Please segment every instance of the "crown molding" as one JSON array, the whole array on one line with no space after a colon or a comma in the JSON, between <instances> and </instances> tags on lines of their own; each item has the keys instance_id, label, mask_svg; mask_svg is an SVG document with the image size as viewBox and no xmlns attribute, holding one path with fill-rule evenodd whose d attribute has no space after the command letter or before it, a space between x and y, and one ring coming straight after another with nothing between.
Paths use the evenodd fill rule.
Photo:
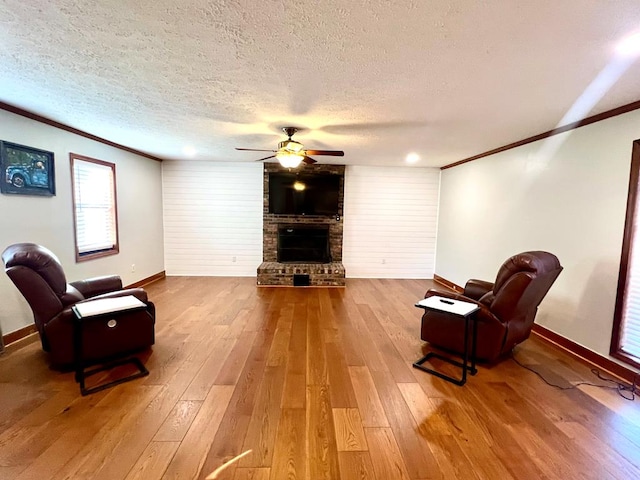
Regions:
<instances>
[{"instance_id":1,"label":"crown molding","mask_svg":"<svg viewBox=\"0 0 640 480\"><path fill-rule=\"evenodd\" d=\"M42 116L7 103L0 101L0 110L4 110L30 119L86 138L118 149L144 157L155 161L162 162L163 159L141 151L122 145L86 132L48 118Z\"/></svg>"}]
</instances>

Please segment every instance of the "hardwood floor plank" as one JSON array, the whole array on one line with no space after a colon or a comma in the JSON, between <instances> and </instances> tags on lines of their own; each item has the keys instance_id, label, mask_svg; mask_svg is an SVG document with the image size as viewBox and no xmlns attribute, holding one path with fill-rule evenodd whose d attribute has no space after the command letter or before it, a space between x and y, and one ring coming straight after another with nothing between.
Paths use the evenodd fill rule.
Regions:
<instances>
[{"instance_id":1,"label":"hardwood floor plank","mask_svg":"<svg viewBox=\"0 0 640 480\"><path fill-rule=\"evenodd\" d=\"M217 432L223 416L231 399L234 388L233 386L213 386L209 393L172 459L162 477L164 480L193 479L202 471L204 461L210 446L210 440Z\"/></svg>"},{"instance_id":2,"label":"hardwood floor plank","mask_svg":"<svg viewBox=\"0 0 640 480\"><path fill-rule=\"evenodd\" d=\"M341 480L376 480L369 452L343 451L345 452L338 452Z\"/></svg>"},{"instance_id":3,"label":"hardwood floor plank","mask_svg":"<svg viewBox=\"0 0 640 480\"><path fill-rule=\"evenodd\" d=\"M363 318L357 305L346 305L350 319L350 325L353 330L348 341L355 342L359 347L359 352L365 365L371 370L377 370L388 371L387 365L376 344L371 336L368 326L368 319Z\"/></svg>"},{"instance_id":4,"label":"hardwood floor plank","mask_svg":"<svg viewBox=\"0 0 640 480\"><path fill-rule=\"evenodd\" d=\"M273 367L275 366L286 365L288 360L288 349L290 341L292 325L293 309L291 308L281 310L281 314L271 347L269 351L267 362L267 366Z\"/></svg>"},{"instance_id":5,"label":"hardwood floor plank","mask_svg":"<svg viewBox=\"0 0 640 480\"><path fill-rule=\"evenodd\" d=\"M366 428L365 432L370 451L372 466L377 479L411 480L410 478L392 432L390 428Z\"/></svg>"},{"instance_id":6,"label":"hardwood floor plank","mask_svg":"<svg viewBox=\"0 0 640 480\"><path fill-rule=\"evenodd\" d=\"M307 385L314 385L325 386L329 384L328 373L328 369L322 324L319 315L318 307L316 306L317 296L314 295L309 297L310 306L307 315L307 373Z\"/></svg>"},{"instance_id":7,"label":"hardwood floor plank","mask_svg":"<svg viewBox=\"0 0 640 480\"><path fill-rule=\"evenodd\" d=\"M270 480L303 480L309 478L307 475L306 418L306 412L302 409L294 409L284 408L281 414L277 434L275 441L273 461L270 472Z\"/></svg>"},{"instance_id":8,"label":"hardwood floor plank","mask_svg":"<svg viewBox=\"0 0 640 480\"><path fill-rule=\"evenodd\" d=\"M586 451L598 451L602 456L604 460L600 463L609 473L617 478L640 478L640 465L631 463L613 448L608 445L599 438L595 436L589 428L576 422L558 422L557 427L570 438L578 441L585 446Z\"/></svg>"},{"instance_id":9,"label":"hardwood floor plank","mask_svg":"<svg viewBox=\"0 0 640 480\"><path fill-rule=\"evenodd\" d=\"M483 435L489 439L487 444L491 445L492 451L515 479L530 477L544 479L548 476L534 463L525 464L520 460L528 455L517 439L512 436L512 432L507 426L521 423L509 421L513 417L507 413L505 408L501 408L501 402L487 401L488 398L495 398L492 394L481 398L476 394L485 385L477 385L474 389L469 389L467 399L463 408L472 410L478 417L483 428L487 432Z\"/></svg>"},{"instance_id":10,"label":"hardwood floor plank","mask_svg":"<svg viewBox=\"0 0 640 480\"><path fill-rule=\"evenodd\" d=\"M518 439L519 444L525 451L529 460L541 470L547 478L554 479L578 478L603 480L613 478L601 468L595 470L585 469L574 470L571 457L563 453L563 449L557 452L555 447L547 445L544 439L541 438L533 429L526 425L508 425L507 428L512 431L512 436Z\"/></svg>"},{"instance_id":11,"label":"hardwood floor plank","mask_svg":"<svg viewBox=\"0 0 640 480\"><path fill-rule=\"evenodd\" d=\"M182 441L193 420L202 406L203 401L178 401L175 406L152 440L156 442L178 442Z\"/></svg>"},{"instance_id":12,"label":"hardwood floor plank","mask_svg":"<svg viewBox=\"0 0 640 480\"><path fill-rule=\"evenodd\" d=\"M439 472L444 479L454 479L477 480L482 479L493 480L483 476L477 467L465 454L456 440L453 435L431 434L424 437L433 453L439 467ZM542 480L546 477L537 478L528 474L522 479L535 478L538 480Z\"/></svg>"},{"instance_id":13,"label":"hardwood floor plank","mask_svg":"<svg viewBox=\"0 0 640 480\"><path fill-rule=\"evenodd\" d=\"M157 480L161 479L168 465L172 459L176 451L180 445L180 442L154 441L149 444L127 476L124 480Z\"/></svg>"},{"instance_id":14,"label":"hardwood floor plank","mask_svg":"<svg viewBox=\"0 0 640 480\"><path fill-rule=\"evenodd\" d=\"M246 332L255 337L243 369L234 388L229 407L225 413L220 426L215 436L201 472L212 472L222 464L244 452L242 449L251 420L258 392L265 372L267 356L278 320L271 309L265 313L267 317L262 324L262 335L258 337L256 332ZM235 471L237 465L233 464L227 473L231 476ZM205 474L201 474L201 478L204 478Z\"/></svg>"},{"instance_id":15,"label":"hardwood floor plank","mask_svg":"<svg viewBox=\"0 0 640 480\"><path fill-rule=\"evenodd\" d=\"M349 367L350 378L353 386L362 420L363 426L368 427L389 427L389 423L383 408L370 372L367 367Z\"/></svg>"},{"instance_id":16,"label":"hardwood floor plank","mask_svg":"<svg viewBox=\"0 0 640 480\"><path fill-rule=\"evenodd\" d=\"M545 443L557 452L564 451L572 458L584 465L589 471L594 472L602 471L600 462L595 461L590 453L581 448L561 431L554 422L547 418L532 399L521 396L507 385L503 384L494 384L494 400L501 402L514 412L518 412L525 424L534 427L535 431ZM461 412L460 419L464 416L477 415L477 409L456 409L455 412ZM452 409L449 414L455 414ZM487 431L486 438L490 435Z\"/></svg>"},{"instance_id":17,"label":"hardwood floor plank","mask_svg":"<svg viewBox=\"0 0 640 480\"><path fill-rule=\"evenodd\" d=\"M340 480L336 440L328 388L323 385L309 385L307 389L307 431L306 436L308 448L307 455L307 461L309 477L315 480Z\"/></svg>"},{"instance_id":18,"label":"hardwood floor plank","mask_svg":"<svg viewBox=\"0 0 640 480\"><path fill-rule=\"evenodd\" d=\"M100 470L106 465L112 465L115 458L115 452L127 434L132 432L132 426L136 425L141 415L155 399L159 395L164 391L162 387L155 385L149 386L131 383L123 384L120 389L110 391L97 406L101 409L103 404L106 411L104 413L107 420L90 440L82 445L74 457L57 472L55 478L67 480L76 479L96 479L96 472ZM134 451L134 455L129 456L131 463L120 464L125 472L120 478L124 478L137 459ZM95 415L103 415L99 410ZM143 445L139 453L147 446ZM123 409L124 404L128 407ZM113 413L109 414L110 409Z\"/></svg>"},{"instance_id":19,"label":"hardwood floor plank","mask_svg":"<svg viewBox=\"0 0 640 480\"><path fill-rule=\"evenodd\" d=\"M77 420L69 419L70 424L63 433L30 463L15 479L20 480L39 480L60 478L60 472L63 467L75 459L82 458L79 454L82 448L92 441L93 439L108 422L112 414L116 414L121 405L116 407L112 409L101 407L93 408Z\"/></svg>"},{"instance_id":20,"label":"hardwood floor plank","mask_svg":"<svg viewBox=\"0 0 640 480\"><path fill-rule=\"evenodd\" d=\"M190 400L199 401L204 400L212 386L218 380L221 372L225 366L225 362L236 343L242 340L223 338L219 338L213 345L211 349L211 353L198 372L182 396L182 400ZM225 379L232 382L234 380L229 380L233 376L233 372ZM234 384L218 381L217 385L226 384Z\"/></svg>"},{"instance_id":21,"label":"hardwood floor plank","mask_svg":"<svg viewBox=\"0 0 640 480\"><path fill-rule=\"evenodd\" d=\"M325 349L327 357L328 369L328 375L330 387L331 403L334 408L357 408L357 402L350 376L348 367L342 353L342 346L340 341L325 343Z\"/></svg>"},{"instance_id":22,"label":"hardwood floor plank","mask_svg":"<svg viewBox=\"0 0 640 480\"><path fill-rule=\"evenodd\" d=\"M393 376L395 382L413 382L414 380L411 364L402 358L389 338L386 332L381 325L377 315L369 305L362 305L358 307L362 314L362 318L366 318L367 327L370 336L386 367L383 371L388 370ZM373 372L379 369L372 369Z\"/></svg>"},{"instance_id":23,"label":"hardwood floor plank","mask_svg":"<svg viewBox=\"0 0 640 480\"><path fill-rule=\"evenodd\" d=\"M288 372L286 373L284 391L282 397L281 409L296 408L304 409L306 401L306 374L297 374Z\"/></svg>"},{"instance_id":24,"label":"hardwood floor plank","mask_svg":"<svg viewBox=\"0 0 640 480\"><path fill-rule=\"evenodd\" d=\"M269 480L270 476L270 468L244 468L238 467L235 473L234 480Z\"/></svg>"},{"instance_id":25,"label":"hardwood floor plank","mask_svg":"<svg viewBox=\"0 0 640 480\"><path fill-rule=\"evenodd\" d=\"M234 346L229 355L227 355L225 362L220 366L218 375L214 382L217 385L235 385L238 381L239 376L244 368L249 354L256 338L256 332L243 332L238 338Z\"/></svg>"},{"instance_id":26,"label":"hardwood floor plank","mask_svg":"<svg viewBox=\"0 0 640 480\"><path fill-rule=\"evenodd\" d=\"M481 477L489 478L514 479L508 468L501 462L499 457L493 449L500 446L495 444L491 435L486 431L486 425L482 425L474 409L468 409L456 402L443 402L439 407L442 415L450 422L450 433L460 446L465 455L476 467Z\"/></svg>"},{"instance_id":27,"label":"hardwood floor plank","mask_svg":"<svg viewBox=\"0 0 640 480\"><path fill-rule=\"evenodd\" d=\"M358 408L333 408L333 418L335 429L337 448L338 451L366 451L368 449Z\"/></svg>"},{"instance_id":28,"label":"hardwood floor plank","mask_svg":"<svg viewBox=\"0 0 640 480\"><path fill-rule=\"evenodd\" d=\"M252 450L250 454L241 459L237 467L267 467L271 466L275 440L280 416L285 374L285 365L266 367L263 380L254 407L244 444L243 451Z\"/></svg>"},{"instance_id":29,"label":"hardwood floor plank","mask_svg":"<svg viewBox=\"0 0 640 480\"><path fill-rule=\"evenodd\" d=\"M361 350L361 344L356 330L346 319L343 326L341 325L338 335L341 341L340 344L345 361L347 366L365 366L365 362Z\"/></svg>"},{"instance_id":30,"label":"hardwood floor plank","mask_svg":"<svg viewBox=\"0 0 640 480\"><path fill-rule=\"evenodd\" d=\"M421 436L421 432L398 386L408 387L404 384L396 384L390 372L372 372L374 382L393 433L403 458L408 473L411 478L428 479L442 479L437 461L432 452L426 439ZM409 384L418 388L421 393L422 391L417 384Z\"/></svg>"}]
</instances>

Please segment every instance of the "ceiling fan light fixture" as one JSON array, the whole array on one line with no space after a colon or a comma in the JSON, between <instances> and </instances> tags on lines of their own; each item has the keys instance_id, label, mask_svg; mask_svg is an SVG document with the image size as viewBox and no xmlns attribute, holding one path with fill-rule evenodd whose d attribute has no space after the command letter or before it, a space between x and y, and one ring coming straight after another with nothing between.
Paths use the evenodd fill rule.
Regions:
<instances>
[{"instance_id":1,"label":"ceiling fan light fixture","mask_svg":"<svg viewBox=\"0 0 640 480\"><path fill-rule=\"evenodd\" d=\"M278 143L278 150L271 150L244 148L240 148L236 147L236 150L271 152L272 154L255 161L264 161L275 157L284 168L296 168L303 162L310 165L318 162L309 156L312 155L344 156L344 152L335 150L323 150L305 149L302 143L296 141L291 138L298 129L294 127L284 127L283 130L289 138Z\"/></svg>"},{"instance_id":2,"label":"ceiling fan light fixture","mask_svg":"<svg viewBox=\"0 0 640 480\"><path fill-rule=\"evenodd\" d=\"M290 139L279 143L279 150L286 150L286 151L298 153L298 152L302 151L303 147L304 146L300 143L296 141Z\"/></svg>"},{"instance_id":3,"label":"ceiling fan light fixture","mask_svg":"<svg viewBox=\"0 0 640 480\"><path fill-rule=\"evenodd\" d=\"M285 150L280 152L276 153L276 158L279 162L284 168L294 168L298 167L303 160L305 156L297 153Z\"/></svg>"}]
</instances>

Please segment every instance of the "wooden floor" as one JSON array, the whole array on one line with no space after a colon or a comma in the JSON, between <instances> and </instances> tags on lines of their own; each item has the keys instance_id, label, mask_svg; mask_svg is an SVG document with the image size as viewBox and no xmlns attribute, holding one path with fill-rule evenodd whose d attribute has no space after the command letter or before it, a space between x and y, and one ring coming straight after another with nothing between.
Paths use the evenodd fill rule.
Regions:
<instances>
[{"instance_id":1,"label":"wooden floor","mask_svg":"<svg viewBox=\"0 0 640 480\"><path fill-rule=\"evenodd\" d=\"M38 341L0 356L0 479L147 479L202 479L225 462L250 448L251 453L224 471L219 478L230 480L341 479L346 480L499 479L640 479L640 401L626 402L613 391L587 387L562 391L544 384L538 377L509 360L490 368L484 367L461 388L410 367L425 349L418 336L421 311L412 306L432 282L412 280L347 280L347 288L256 288L254 278L197 278L172 277L147 287L158 313L156 346L143 357L151 375L87 397L81 397L71 374L49 370ZM566 386L579 381L597 381L587 366L533 337L515 349L517 357L552 380Z\"/></svg>"}]
</instances>

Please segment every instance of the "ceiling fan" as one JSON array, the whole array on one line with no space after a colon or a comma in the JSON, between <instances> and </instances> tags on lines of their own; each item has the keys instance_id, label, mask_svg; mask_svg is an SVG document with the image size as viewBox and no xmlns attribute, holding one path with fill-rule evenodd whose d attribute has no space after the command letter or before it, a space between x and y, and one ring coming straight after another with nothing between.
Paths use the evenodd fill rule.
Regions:
<instances>
[{"instance_id":1,"label":"ceiling fan","mask_svg":"<svg viewBox=\"0 0 640 480\"><path fill-rule=\"evenodd\" d=\"M344 151L326 150L317 150L305 149L302 144L292 139L292 136L299 130L294 127L283 127L282 129L289 139L279 142L277 150L270 150L243 148L236 148L236 150L247 151L271 152L275 154L256 160L257 161L263 161L272 158L276 158L284 168L295 168L302 162L309 165L318 162L309 156L310 155L344 156Z\"/></svg>"}]
</instances>

